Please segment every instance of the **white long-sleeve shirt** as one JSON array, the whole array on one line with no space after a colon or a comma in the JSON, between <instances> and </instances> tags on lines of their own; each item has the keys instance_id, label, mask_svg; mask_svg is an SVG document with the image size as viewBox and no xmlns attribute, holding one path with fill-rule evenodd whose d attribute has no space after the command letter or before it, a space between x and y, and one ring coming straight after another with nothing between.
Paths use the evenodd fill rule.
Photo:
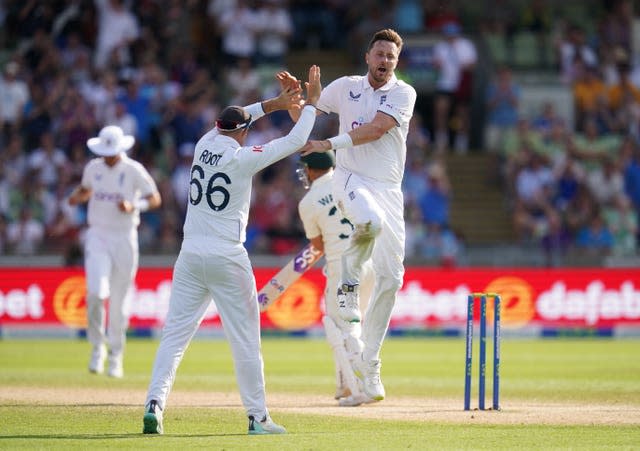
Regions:
<instances>
[{"instance_id":1,"label":"white long-sleeve shirt","mask_svg":"<svg viewBox=\"0 0 640 451\"><path fill-rule=\"evenodd\" d=\"M184 238L182 249L194 252L216 251L219 242L244 242L246 238L246 229L249 213L253 175L273 163L293 153L305 144L314 125L316 109L307 105L303 110L299 120L287 136L273 140L263 145L240 146L238 142L229 136L219 134L216 128L209 131L197 142L192 163L189 202L184 227ZM255 119L264 114L258 103L245 108Z\"/></svg>"}]
</instances>

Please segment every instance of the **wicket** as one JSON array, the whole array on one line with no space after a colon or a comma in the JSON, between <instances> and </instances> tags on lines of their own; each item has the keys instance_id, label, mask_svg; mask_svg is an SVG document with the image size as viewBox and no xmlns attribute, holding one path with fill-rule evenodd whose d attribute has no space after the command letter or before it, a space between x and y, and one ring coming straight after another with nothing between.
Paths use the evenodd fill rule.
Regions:
<instances>
[{"instance_id":1,"label":"wicket","mask_svg":"<svg viewBox=\"0 0 640 451\"><path fill-rule=\"evenodd\" d=\"M467 310L466 335L466 358L464 404L464 410L470 410L471 398L472 360L473 351L472 347L474 331L474 306L476 297L480 299L480 332L479 355L479 393L478 410L485 410L485 393L486 359L487 309L487 298L493 298L494 304L494 324L493 347L493 410L499 410L500 356L500 324L501 320L500 313L500 295L496 293L475 292L468 295Z\"/></svg>"}]
</instances>

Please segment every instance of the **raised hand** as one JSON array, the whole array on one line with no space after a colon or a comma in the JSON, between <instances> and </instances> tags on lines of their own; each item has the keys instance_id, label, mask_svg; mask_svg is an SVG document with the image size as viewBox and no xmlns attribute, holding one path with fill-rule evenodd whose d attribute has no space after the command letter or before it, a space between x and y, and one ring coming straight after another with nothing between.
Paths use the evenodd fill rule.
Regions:
<instances>
[{"instance_id":1,"label":"raised hand","mask_svg":"<svg viewBox=\"0 0 640 451\"><path fill-rule=\"evenodd\" d=\"M304 104L304 100L302 94L301 82L287 71L281 71L276 74L276 78L280 85L281 90L285 91L289 90L297 92L297 96L290 105L287 109L293 109L300 110Z\"/></svg>"},{"instance_id":2,"label":"raised hand","mask_svg":"<svg viewBox=\"0 0 640 451\"><path fill-rule=\"evenodd\" d=\"M307 96L306 101L307 104L315 105L319 99L322 89L320 78L320 67L316 65L312 65L309 70L308 80L305 84L306 92Z\"/></svg>"},{"instance_id":3,"label":"raised hand","mask_svg":"<svg viewBox=\"0 0 640 451\"><path fill-rule=\"evenodd\" d=\"M275 110L282 110L297 109L301 108L300 103L302 102L301 89L298 85L298 87L292 86L294 87L288 87L283 89L274 100L273 98L274 104L273 106Z\"/></svg>"}]
</instances>

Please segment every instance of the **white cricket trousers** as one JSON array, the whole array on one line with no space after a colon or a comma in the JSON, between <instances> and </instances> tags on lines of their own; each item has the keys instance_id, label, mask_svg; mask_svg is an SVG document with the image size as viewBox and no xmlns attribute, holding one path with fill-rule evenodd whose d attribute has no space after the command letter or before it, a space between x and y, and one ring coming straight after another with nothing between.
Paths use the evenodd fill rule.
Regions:
<instances>
[{"instance_id":1,"label":"white cricket trousers","mask_svg":"<svg viewBox=\"0 0 640 451\"><path fill-rule=\"evenodd\" d=\"M214 301L221 319L225 335L230 344L240 396L248 416L262 418L268 414L266 405L263 361L261 352L260 321L255 279L246 249L239 243L232 246L221 246L219 254L188 252L183 249L180 253L174 268L170 303L154 365L146 401L156 400L163 409L176 376L176 372L184 353L197 330L212 300Z\"/></svg>"},{"instance_id":2,"label":"white cricket trousers","mask_svg":"<svg viewBox=\"0 0 640 451\"><path fill-rule=\"evenodd\" d=\"M364 343L363 359L367 360L378 359L384 338L386 334L397 294L403 283L405 242L404 203L403 194L400 186L377 182L337 168L333 178L333 194L343 212L355 227L356 232L368 225L377 235L369 240L357 240L352 237L350 244L343 255L342 278L344 283L360 283L361 269L367 259L371 258L375 277L375 286L362 323L362 339Z\"/></svg>"},{"instance_id":3,"label":"white cricket trousers","mask_svg":"<svg viewBox=\"0 0 640 451\"><path fill-rule=\"evenodd\" d=\"M131 299L129 293L138 268L138 237L136 229L116 231L90 227L87 232L85 244L85 273L87 292L86 298L87 304L87 338L94 348L99 348L104 344L108 344L111 357L118 359L122 357L124 349L129 321ZM104 302L109 299L108 321L107 321Z\"/></svg>"}]
</instances>

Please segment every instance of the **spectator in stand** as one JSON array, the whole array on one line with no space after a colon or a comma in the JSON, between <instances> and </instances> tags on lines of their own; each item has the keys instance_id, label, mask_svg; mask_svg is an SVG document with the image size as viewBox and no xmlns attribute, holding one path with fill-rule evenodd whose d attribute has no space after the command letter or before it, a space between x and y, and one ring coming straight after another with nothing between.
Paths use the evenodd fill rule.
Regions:
<instances>
[{"instance_id":1,"label":"spectator in stand","mask_svg":"<svg viewBox=\"0 0 640 451\"><path fill-rule=\"evenodd\" d=\"M419 155L412 155L408 150L407 157L407 162L405 172L402 183L402 189L405 194L405 212L413 205L421 212L420 207L417 205L427 192L429 185L427 171L428 167L423 156Z\"/></svg>"},{"instance_id":2,"label":"spectator in stand","mask_svg":"<svg viewBox=\"0 0 640 451\"><path fill-rule=\"evenodd\" d=\"M578 194L581 187L584 183L585 175L581 167L574 158L566 155L562 162L554 167L554 180L555 185L553 191L553 204L561 213L566 211Z\"/></svg>"},{"instance_id":3,"label":"spectator in stand","mask_svg":"<svg viewBox=\"0 0 640 451\"><path fill-rule=\"evenodd\" d=\"M454 145L457 152L464 152L468 149L469 117L469 110L472 91L472 77L473 69L477 61L477 54L475 46L472 41L462 36L460 26L455 23L448 23L441 28L443 38L435 46L433 52L433 62L439 73L436 85L436 93L434 101L434 134L436 151L440 153L445 152L449 147L449 135L452 130L455 134ZM454 125L450 128L450 119ZM449 117L453 111L453 118Z\"/></svg>"},{"instance_id":4,"label":"spectator in stand","mask_svg":"<svg viewBox=\"0 0 640 451\"><path fill-rule=\"evenodd\" d=\"M584 133L579 133L574 136L572 152L581 161L588 172L597 169L605 157L615 157L619 149L621 142L621 137L616 135L603 135L599 133L598 126L594 118L585 121Z\"/></svg>"},{"instance_id":5,"label":"spectator in stand","mask_svg":"<svg viewBox=\"0 0 640 451\"><path fill-rule=\"evenodd\" d=\"M113 117L116 101L121 96L124 90L119 86L117 76L114 71L106 70L98 75L96 79L89 83L82 85L81 89L81 93L85 100L92 106L95 119L97 124L107 123L107 117Z\"/></svg>"},{"instance_id":6,"label":"spectator in stand","mask_svg":"<svg viewBox=\"0 0 640 451\"><path fill-rule=\"evenodd\" d=\"M447 0L434 0L436 1L425 2L425 12L424 16L425 24L424 24L426 31L432 33L441 31L444 26L450 24L455 24L460 26L460 18L455 5L451 2Z\"/></svg>"},{"instance_id":7,"label":"spectator in stand","mask_svg":"<svg viewBox=\"0 0 640 451\"><path fill-rule=\"evenodd\" d=\"M207 127L202 117L202 106L199 99L183 98L176 105L176 110L173 115L168 121L166 125L172 133L174 142L179 151L182 145L186 143L195 143L199 138Z\"/></svg>"},{"instance_id":8,"label":"spectator in stand","mask_svg":"<svg viewBox=\"0 0 640 451\"><path fill-rule=\"evenodd\" d=\"M135 118L137 123L137 132L134 136L136 140L135 149L142 154L146 154L152 151L149 147L152 129L152 125L150 121L153 115L150 99L141 93L140 88L140 83L134 74L128 74L124 82L125 86L125 91L115 100L124 104L128 113L132 114Z\"/></svg>"},{"instance_id":9,"label":"spectator in stand","mask_svg":"<svg viewBox=\"0 0 640 451\"><path fill-rule=\"evenodd\" d=\"M486 103L488 111L487 125L485 131L485 148L496 155L503 148L506 135L516 129L518 121L518 110L521 93L520 86L513 81L511 68L502 65L496 72L495 77L489 85L486 95Z\"/></svg>"},{"instance_id":10,"label":"spectator in stand","mask_svg":"<svg viewBox=\"0 0 640 451\"><path fill-rule=\"evenodd\" d=\"M548 134L545 135L541 141L540 145L535 148L535 151L542 156L547 164L551 165L552 168L563 165L568 156L572 136L564 121L559 121L553 124Z\"/></svg>"},{"instance_id":11,"label":"spectator in stand","mask_svg":"<svg viewBox=\"0 0 640 451\"><path fill-rule=\"evenodd\" d=\"M582 66L587 67L594 68L598 66L599 61L595 50L587 44L585 30L576 24L570 24L567 28L564 36L557 44L557 48L561 79L570 86L576 79L576 75L583 71Z\"/></svg>"},{"instance_id":12,"label":"spectator in stand","mask_svg":"<svg viewBox=\"0 0 640 451\"><path fill-rule=\"evenodd\" d=\"M512 131L508 131L505 137L504 146L500 153L501 163L501 172L507 188L513 193L514 191L516 175L520 168L528 162L531 153L542 147L542 140L539 133L531 129L530 121L522 116L518 121L516 129Z\"/></svg>"},{"instance_id":13,"label":"spectator in stand","mask_svg":"<svg viewBox=\"0 0 640 451\"><path fill-rule=\"evenodd\" d=\"M9 223L7 227L7 242L11 247L14 253L18 255L28 256L36 254L42 244L44 236L45 230L44 224L33 217L31 209L27 206L22 206L18 219Z\"/></svg>"},{"instance_id":14,"label":"spectator in stand","mask_svg":"<svg viewBox=\"0 0 640 451\"><path fill-rule=\"evenodd\" d=\"M254 98L259 95L260 85L260 77L255 67L250 58L238 58L235 66L231 68L226 72L225 81L228 99L226 103L237 105L243 105L251 103Z\"/></svg>"},{"instance_id":15,"label":"spectator in stand","mask_svg":"<svg viewBox=\"0 0 640 451\"><path fill-rule=\"evenodd\" d=\"M596 208L589 220L587 225L583 226L578 230L575 243L581 254L586 257L603 257L611 254L614 244L614 238L612 233L607 227L600 209Z\"/></svg>"},{"instance_id":16,"label":"spectator in stand","mask_svg":"<svg viewBox=\"0 0 640 451\"><path fill-rule=\"evenodd\" d=\"M551 134L554 127L558 124L566 125L565 120L558 115L554 103L549 100L543 103L539 112L530 121L532 129L540 134L543 139L545 139Z\"/></svg>"},{"instance_id":17,"label":"spectator in stand","mask_svg":"<svg viewBox=\"0 0 640 451\"><path fill-rule=\"evenodd\" d=\"M329 4L324 0L298 0L290 2L290 4L293 26L292 46L305 49L318 49L320 48L327 49L345 46L345 38L340 31L340 25L344 15L337 14L334 6ZM361 3L357 6L362 7Z\"/></svg>"},{"instance_id":18,"label":"spectator in stand","mask_svg":"<svg viewBox=\"0 0 640 451\"><path fill-rule=\"evenodd\" d=\"M59 103L58 110L58 118L60 122L57 133L58 137L57 141L60 146L67 150L78 144L84 144L88 138L92 136L93 131L96 127L96 122L92 107L82 96L79 89L75 86L69 86L66 90L64 95Z\"/></svg>"},{"instance_id":19,"label":"spectator in stand","mask_svg":"<svg viewBox=\"0 0 640 451\"><path fill-rule=\"evenodd\" d=\"M604 157L602 164L588 173L587 182L589 188L594 198L599 205L603 207L611 205L619 197L624 194L624 175L618 167L617 161L612 156Z\"/></svg>"},{"instance_id":20,"label":"spectator in stand","mask_svg":"<svg viewBox=\"0 0 640 451\"><path fill-rule=\"evenodd\" d=\"M427 173L428 177L428 184L425 192L418 200L419 206L422 213L423 221L428 225L433 223L437 224L442 228L447 227L449 223L449 217L451 197L451 188L449 180L444 167L439 163L432 163Z\"/></svg>"},{"instance_id":21,"label":"spectator in stand","mask_svg":"<svg viewBox=\"0 0 640 451\"><path fill-rule=\"evenodd\" d=\"M638 218L636 213L633 208L630 198L623 193L618 195L612 203L604 209L603 214L606 225L613 235L614 239L612 254L618 256L636 256L637 248Z\"/></svg>"},{"instance_id":22,"label":"spectator in stand","mask_svg":"<svg viewBox=\"0 0 640 451\"><path fill-rule=\"evenodd\" d=\"M54 139L55 139L53 131L50 130L43 133L40 138L40 146L31 152L28 162L30 170L36 171L39 180L48 190L54 190L58 183L60 171L65 171L68 161L64 151L56 146Z\"/></svg>"},{"instance_id":23,"label":"spectator in stand","mask_svg":"<svg viewBox=\"0 0 640 451\"><path fill-rule=\"evenodd\" d=\"M392 28L402 35L415 35L424 32L424 9L423 2L416 0L395 0L393 8L393 24Z\"/></svg>"},{"instance_id":24,"label":"spectator in stand","mask_svg":"<svg viewBox=\"0 0 640 451\"><path fill-rule=\"evenodd\" d=\"M28 149L33 149L39 146L40 142L40 137L43 133L52 128L53 124L53 119L56 117L54 107L57 98L46 91L43 85L33 84L30 87L30 99L25 106L22 122L22 133L25 138L25 142Z\"/></svg>"},{"instance_id":25,"label":"spectator in stand","mask_svg":"<svg viewBox=\"0 0 640 451\"><path fill-rule=\"evenodd\" d=\"M120 127L126 135L137 136L138 126L137 118L127 110L127 104L123 99L115 100L114 108L112 114L108 114L106 117L106 123Z\"/></svg>"},{"instance_id":26,"label":"spectator in stand","mask_svg":"<svg viewBox=\"0 0 640 451\"><path fill-rule=\"evenodd\" d=\"M13 132L9 137L3 152L0 155L4 162L4 169L5 169L3 178L7 180L12 188L20 185L22 178L26 173L28 168L28 162L27 153L22 135L17 132Z\"/></svg>"},{"instance_id":27,"label":"spectator in stand","mask_svg":"<svg viewBox=\"0 0 640 451\"><path fill-rule=\"evenodd\" d=\"M573 85L574 100L575 104L576 125L577 131L583 131L587 120L592 119L596 117L600 98L606 101L607 89L601 78L597 67L590 67L579 64L577 65L582 68Z\"/></svg>"},{"instance_id":28,"label":"spectator in stand","mask_svg":"<svg viewBox=\"0 0 640 451\"><path fill-rule=\"evenodd\" d=\"M258 9L257 16L258 29L257 34L258 47L257 62L260 64L265 64L274 65L282 68L285 67L285 59L288 53L289 41L293 33L293 21L289 12L283 3L284 0L262 0L261 5Z\"/></svg>"},{"instance_id":29,"label":"spectator in stand","mask_svg":"<svg viewBox=\"0 0 640 451\"><path fill-rule=\"evenodd\" d=\"M597 207L596 203L586 185L581 183L578 187L577 191L562 212L563 222L565 228L570 237L574 239L577 235L578 231L585 227L594 213Z\"/></svg>"},{"instance_id":30,"label":"spectator in stand","mask_svg":"<svg viewBox=\"0 0 640 451\"><path fill-rule=\"evenodd\" d=\"M553 192L553 176L549 167L544 165L541 157L532 151L526 165L519 172L516 179L516 200L513 216L514 223L517 234L521 239L541 239L548 234L550 230L557 230L561 219L552 204Z\"/></svg>"},{"instance_id":31,"label":"spectator in stand","mask_svg":"<svg viewBox=\"0 0 640 451\"><path fill-rule=\"evenodd\" d=\"M624 51L628 54L631 54L632 48L632 39L633 21L636 16L634 12L634 2L630 0L615 0L604 2L607 12L598 25L598 34L601 41L601 45L614 49L620 49Z\"/></svg>"},{"instance_id":32,"label":"spectator in stand","mask_svg":"<svg viewBox=\"0 0 640 451\"><path fill-rule=\"evenodd\" d=\"M30 93L27 84L19 78L20 67L18 63L14 61L10 61L5 65L2 76L0 79L0 124L2 133L0 135L0 143L5 142L12 133L20 130L23 117L23 112L26 105L30 98Z\"/></svg>"},{"instance_id":33,"label":"spectator in stand","mask_svg":"<svg viewBox=\"0 0 640 451\"><path fill-rule=\"evenodd\" d=\"M97 12L98 27L94 57L94 67L99 70L109 67L125 67L131 63L130 47L134 41L138 39L140 34L139 24L136 16L128 9L123 0L94 0Z\"/></svg>"},{"instance_id":34,"label":"spectator in stand","mask_svg":"<svg viewBox=\"0 0 640 451\"><path fill-rule=\"evenodd\" d=\"M225 9L218 18L218 26L222 33L222 50L223 62L227 65L232 67L236 65L239 59L244 58L249 58L252 62L256 58L257 52L256 36L259 31L256 12L250 6L248 1L244 0L236 0L235 5Z\"/></svg>"}]
</instances>

